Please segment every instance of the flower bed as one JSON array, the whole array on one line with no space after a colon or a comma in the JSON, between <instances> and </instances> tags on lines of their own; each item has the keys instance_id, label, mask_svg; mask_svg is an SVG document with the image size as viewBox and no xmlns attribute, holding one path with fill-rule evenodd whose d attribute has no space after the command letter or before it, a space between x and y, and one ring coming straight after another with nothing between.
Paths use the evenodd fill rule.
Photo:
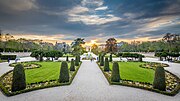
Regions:
<instances>
[{"instance_id":1,"label":"flower bed","mask_svg":"<svg viewBox=\"0 0 180 101\"><path fill-rule=\"evenodd\" d=\"M52 87L58 86L69 85L71 84L75 76L78 71L79 67L80 69L80 64L79 66L75 67L75 71L71 71L69 72L70 78L69 82L65 83L59 83L57 79L51 80L42 81L31 83L27 83L26 88L26 89L20 91L12 92L11 91L12 79L13 71L11 70L8 72L4 74L0 77L0 88L3 93L7 96L11 96L16 95L18 94L27 92L40 89Z\"/></svg>"},{"instance_id":2,"label":"flower bed","mask_svg":"<svg viewBox=\"0 0 180 101\"><path fill-rule=\"evenodd\" d=\"M147 82L142 82L130 80L122 79L121 78L120 82L111 82L111 80L110 80L112 72L111 71L107 72L104 72L103 67L104 66L100 66L98 62L97 63L99 66L104 75L107 79L110 85L120 85L132 87L143 89L156 92L167 95L173 96L177 94L179 92L180 88L180 80L177 76L173 74L168 71L165 72L166 82L166 91L161 91L153 88L152 84ZM151 69L150 67L149 69Z\"/></svg>"}]
</instances>

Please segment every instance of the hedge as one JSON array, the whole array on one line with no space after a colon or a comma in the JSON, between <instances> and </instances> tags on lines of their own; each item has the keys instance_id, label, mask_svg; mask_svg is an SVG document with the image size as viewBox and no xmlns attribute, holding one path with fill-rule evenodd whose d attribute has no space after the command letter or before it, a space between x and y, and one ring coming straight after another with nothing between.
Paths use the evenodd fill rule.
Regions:
<instances>
[{"instance_id":1,"label":"hedge","mask_svg":"<svg viewBox=\"0 0 180 101\"><path fill-rule=\"evenodd\" d=\"M8 60L8 58L11 60L15 60L16 59L16 55L0 55L1 60Z\"/></svg>"}]
</instances>

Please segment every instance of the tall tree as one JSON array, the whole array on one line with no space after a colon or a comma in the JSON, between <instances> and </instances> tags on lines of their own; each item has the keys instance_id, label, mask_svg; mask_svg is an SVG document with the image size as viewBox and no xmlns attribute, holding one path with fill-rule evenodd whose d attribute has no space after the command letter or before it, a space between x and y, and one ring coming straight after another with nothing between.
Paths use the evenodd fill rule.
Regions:
<instances>
[{"instance_id":1,"label":"tall tree","mask_svg":"<svg viewBox=\"0 0 180 101\"><path fill-rule=\"evenodd\" d=\"M117 52L117 40L114 38L110 38L106 41L105 50L107 52L108 52L112 53Z\"/></svg>"},{"instance_id":2,"label":"tall tree","mask_svg":"<svg viewBox=\"0 0 180 101\"><path fill-rule=\"evenodd\" d=\"M77 38L77 40L76 38L72 44L73 52L72 50L73 55L80 55L84 52L84 48L81 46L86 43L85 42L83 38Z\"/></svg>"},{"instance_id":3,"label":"tall tree","mask_svg":"<svg viewBox=\"0 0 180 101\"><path fill-rule=\"evenodd\" d=\"M97 55L98 53L98 46L95 44L94 43L91 47L91 51L95 54Z\"/></svg>"}]
</instances>

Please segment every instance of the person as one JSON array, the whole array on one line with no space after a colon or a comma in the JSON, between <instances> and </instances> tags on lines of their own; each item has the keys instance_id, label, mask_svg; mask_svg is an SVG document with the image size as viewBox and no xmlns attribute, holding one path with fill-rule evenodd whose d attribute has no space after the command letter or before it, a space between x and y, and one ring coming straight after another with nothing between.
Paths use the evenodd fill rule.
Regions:
<instances>
[{"instance_id":1,"label":"person","mask_svg":"<svg viewBox=\"0 0 180 101\"><path fill-rule=\"evenodd\" d=\"M90 59L91 61L92 63L92 58Z\"/></svg>"}]
</instances>

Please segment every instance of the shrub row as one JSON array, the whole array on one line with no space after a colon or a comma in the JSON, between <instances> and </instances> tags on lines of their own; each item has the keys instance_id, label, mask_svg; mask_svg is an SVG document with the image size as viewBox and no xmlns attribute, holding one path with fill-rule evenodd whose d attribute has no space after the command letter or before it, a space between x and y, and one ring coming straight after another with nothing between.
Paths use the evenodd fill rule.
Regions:
<instances>
[{"instance_id":1,"label":"shrub row","mask_svg":"<svg viewBox=\"0 0 180 101\"><path fill-rule=\"evenodd\" d=\"M11 60L15 60L16 59L16 55L0 55L0 59L2 60L6 60L10 59Z\"/></svg>"},{"instance_id":2,"label":"shrub row","mask_svg":"<svg viewBox=\"0 0 180 101\"><path fill-rule=\"evenodd\" d=\"M141 56L142 57L144 57L144 55L136 53L131 53L128 52L124 53L117 53L116 56L119 57L125 57L138 58Z\"/></svg>"}]
</instances>

